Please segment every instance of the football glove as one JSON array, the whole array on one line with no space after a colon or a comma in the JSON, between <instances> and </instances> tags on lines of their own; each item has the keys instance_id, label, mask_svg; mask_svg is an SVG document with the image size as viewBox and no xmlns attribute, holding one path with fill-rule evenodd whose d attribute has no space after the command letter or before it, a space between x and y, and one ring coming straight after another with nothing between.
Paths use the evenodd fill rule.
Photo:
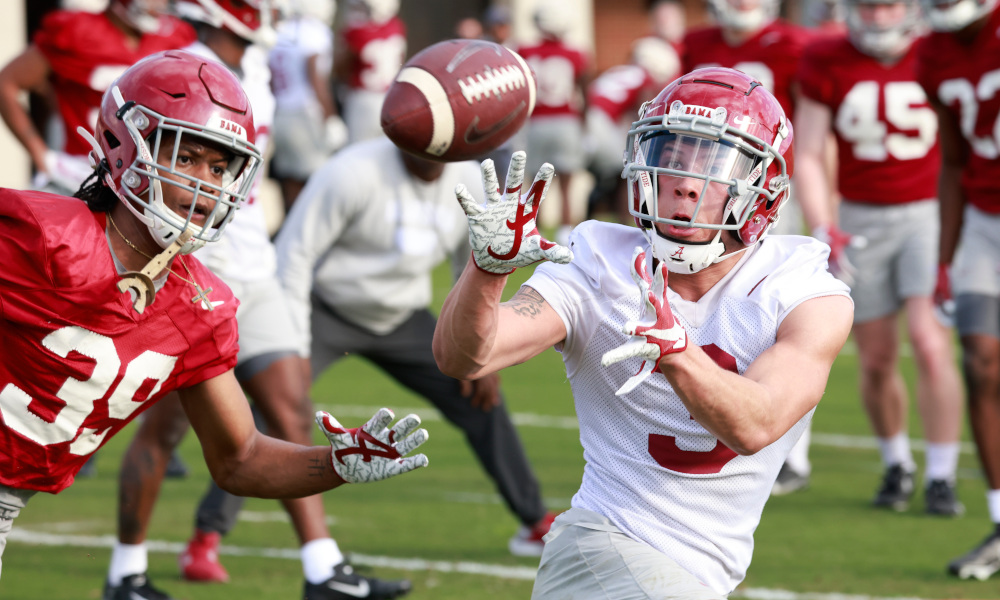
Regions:
<instances>
[{"instance_id":1,"label":"football glove","mask_svg":"<svg viewBox=\"0 0 1000 600\"><path fill-rule=\"evenodd\" d=\"M463 184L457 185L455 193L468 218L470 243L475 264L485 272L503 275L510 274L517 268L545 260L567 265L572 259L572 253L567 247L558 245L543 238L538 231L536 221L540 204L545 198L554 173L552 165L548 163L543 164L528 191L522 197L521 192L527 155L522 151L513 153L507 174L505 191L502 196L493 161L489 159L482 162L481 169L486 202L485 206L478 203Z\"/></svg>"},{"instance_id":2,"label":"football glove","mask_svg":"<svg viewBox=\"0 0 1000 600\"><path fill-rule=\"evenodd\" d=\"M345 428L330 414L323 411L316 412L316 421L332 446L331 460L334 469L343 480L349 483L362 483L382 480L428 465L428 458L423 454L407 457L409 453L425 442L430 436L425 429L418 429L421 421L417 415L411 414L399 420L392 429L387 429L395 414L387 408L381 408L363 427L351 429Z\"/></svg>"},{"instance_id":3,"label":"football glove","mask_svg":"<svg viewBox=\"0 0 1000 600\"><path fill-rule=\"evenodd\" d=\"M830 273L848 285L853 284L856 269L847 256L846 251L847 247L862 248L867 245L867 241L864 237L852 235L845 232L833 225L824 225L813 230L813 237L830 246L830 255L828 261Z\"/></svg>"},{"instance_id":4,"label":"football glove","mask_svg":"<svg viewBox=\"0 0 1000 600\"><path fill-rule=\"evenodd\" d=\"M667 272L665 263L661 261L656 267L654 277L650 279L646 266L646 252L638 246L633 253L631 268L631 276L638 286L645 305L644 309L646 320L653 320L653 325L643 325L634 321L627 322L622 330L632 338L621 346L607 352L602 356L601 364L606 367L626 359L636 357L645 359L639 371L624 383L616 393L619 397L633 390L658 368L661 360L667 355L682 352L687 348L688 340L686 332L673 315L667 296Z\"/></svg>"},{"instance_id":5,"label":"football glove","mask_svg":"<svg viewBox=\"0 0 1000 600\"><path fill-rule=\"evenodd\" d=\"M956 307L952 295L950 277L950 267L946 264L939 264L938 268L935 288L933 294L933 299L935 311L935 315L941 324L947 327L953 327Z\"/></svg>"}]
</instances>

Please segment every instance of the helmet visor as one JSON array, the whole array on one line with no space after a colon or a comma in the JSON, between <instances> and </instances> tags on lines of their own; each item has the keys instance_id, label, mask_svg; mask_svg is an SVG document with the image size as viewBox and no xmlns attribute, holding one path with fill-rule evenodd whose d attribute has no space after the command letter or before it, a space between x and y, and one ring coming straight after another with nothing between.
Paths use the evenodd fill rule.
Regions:
<instances>
[{"instance_id":1,"label":"helmet visor","mask_svg":"<svg viewBox=\"0 0 1000 600\"><path fill-rule=\"evenodd\" d=\"M654 222L710 229L738 229L744 222L743 208L754 194L748 189L762 177L761 158L725 139L711 139L694 135L674 133L662 130L645 134L638 140L639 164L645 163L655 176L650 178L652 187L649 191L650 199L656 198L647 207ZM694 211L689 220L677 221L662 213L659 200L663 191L676 189L684 179L703 180Z\"/></svg>"}]
</instances>

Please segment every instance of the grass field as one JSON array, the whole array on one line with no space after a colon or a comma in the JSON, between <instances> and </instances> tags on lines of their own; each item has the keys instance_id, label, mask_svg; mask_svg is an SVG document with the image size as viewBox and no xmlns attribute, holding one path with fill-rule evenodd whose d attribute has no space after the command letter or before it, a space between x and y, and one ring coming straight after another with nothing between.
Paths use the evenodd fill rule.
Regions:
<instances>
[{"instance_id":1,"label":"grass field","mask_svg":"<svg viewBox=\"0 0 1000 600\"><path fill-rule=\"evenodd\" d=\"M849 346L835 364L828 391L814 419L813 476L809 490L769 502L757 532L755 556L746 580L734 597L771 598L778 600L859 600L863 598L1000 598L1000 581L962 582L946 576L945 563L978 543L989 529L983 485L973 453L961 454L959 492L969 511L960 519L925 517L920 497L905 513L879 512L868 505L881 476L881 465L856 394L856 362ZM437 418L427 403L392 382L360 359L348 358L323 375L313 389L314 401L352 427L362 422L379 406L389 406L399 413L414 409L424 417L432 436L424 448L431 461L429 468L383 483L339 489L324 496L334 535L360 566L372 565L379 576L412 578L414 600L467 600L471 598L529 598L534 560L509 556L505 542L518 529L454 428ZM37 495L15 523L15 533L4 555L0 598L15 600L97 599L105 576L115 527L117 464L134 428L128 428L102 450L96 478L82 480L58 496ZM226 585L192 585L180 580L175 555L191 533L194 511L208 478L196 437L189 435L180 451L193 472L186 480L166 480L151 528L150 576L179 600L301 598L302 575L293 534L275 501L249 500L241 523L225 540L223 560L234 580ZM583 464L569 388L558 354L552 351L502 373L505 394L552 509L565 509L578 486ZM448 285L440 269L436 297L440 304ZM912 389L913 364L907 357L903 366ZM911 437L922 437L917 420L910 427Z\"/></svg>"}]
</instances>

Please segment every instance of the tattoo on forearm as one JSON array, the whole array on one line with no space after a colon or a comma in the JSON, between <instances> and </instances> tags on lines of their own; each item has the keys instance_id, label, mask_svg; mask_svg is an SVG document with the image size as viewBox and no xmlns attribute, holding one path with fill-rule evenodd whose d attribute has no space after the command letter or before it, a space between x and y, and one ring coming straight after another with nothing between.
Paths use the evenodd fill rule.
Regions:
<instances>
[{"instance_id":1,"label":"tattoo on forearm","mask_svg":"<svg viewBox=\"0 0 1000 600\"><path fill-rule=\"evenodd\" d=\"M537 291L530 287L525 286L520 289L505 305L512 309L517 315L533 318L540 314L541 308L545 303L544 299Z\"/></svg>"},{"instance_id":2,"label":"tattoo on forearm","mask_svg":"<svg viewBox=\"0 0 1000 600\"><path fill-rule=\"evenodd\" d=\"M310 464L308 467L310 477L323 477L327 471L328 468L331 468L330 461L314 458L310 460Z\"/></svg>"}]
</instances>

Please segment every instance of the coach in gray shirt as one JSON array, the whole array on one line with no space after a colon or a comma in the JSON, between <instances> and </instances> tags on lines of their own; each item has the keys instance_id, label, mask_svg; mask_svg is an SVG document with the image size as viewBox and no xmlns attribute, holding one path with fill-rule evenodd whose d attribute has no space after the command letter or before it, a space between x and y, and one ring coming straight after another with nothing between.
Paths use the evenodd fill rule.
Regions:
<instances>
[{"instance_id":1,"label":"coach in gray shirt","mask_svg":"<svg viewBox=\"0 0 1000 600\"><path fill-rule=\"evenodd\" d=\"M423 160L402 152L385 137L346 147L315 172L297 199L276 240L279 277L291 300L294 321L309 345L301 350L309 358L313 379L346 354L362 355L402 384L431 401L447 419L463 430L478 459L523 527L508 544L514 555L540 556L542 541L552 517L542 503L539 487L501 397L496 376L464 383L441 374L430 351L436 320L428 308L432 298L432 270L450 255L455 274L460 273L470 256L466 218L453 193L456 184L464 183L469 190L481 189L480 168L475 162L441 163Z\"/></svg>"}]
</instances>

